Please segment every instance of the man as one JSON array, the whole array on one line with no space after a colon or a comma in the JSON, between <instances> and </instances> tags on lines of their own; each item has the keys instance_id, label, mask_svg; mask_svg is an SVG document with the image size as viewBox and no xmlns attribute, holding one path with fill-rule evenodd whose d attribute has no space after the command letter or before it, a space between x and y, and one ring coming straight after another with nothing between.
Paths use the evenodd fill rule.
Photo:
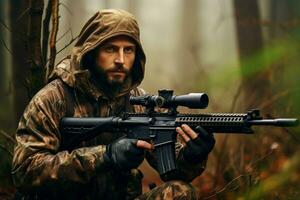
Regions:
<instances>
[{"instance_id":1,"label":"man","mask_svg":"<svg viewBox=\"0 0 300 200\"><path fill-rule=\"evenodd\" d=\"M188 183L203 171L207 156L214 146L214 138L203 130L199 135L187 126L178 127L177 131L187 145L177 142L176 147L177 162L178 170L170 176L168 182L142 195L142 189L141 185L142 173L137 169L145 157L155 169L156 161L152 155L153 145L144 141L125 138L115 133L102 133L94 139L83 143L75 149L69 150L64 148L61 144L62 138L66 136L60 134L59 127L60 120L64 117L97 117L117 116L125 111L142 112L143 108L139 106L131 106L128 100L130 95L138 96L146 93L141 89L137 88L144 76L144 69L146 58L139 37L139 29L136 21L132 15L122 10L104 10L97 13L85 24L73 49L72 54L57 65L51 76L51 82L38 92L28 105L20 121L16 136L18 142L14 153L12 175L18 190L29 199L153 199L196 199L195 192Z\"/></svg>"}]
</instances>

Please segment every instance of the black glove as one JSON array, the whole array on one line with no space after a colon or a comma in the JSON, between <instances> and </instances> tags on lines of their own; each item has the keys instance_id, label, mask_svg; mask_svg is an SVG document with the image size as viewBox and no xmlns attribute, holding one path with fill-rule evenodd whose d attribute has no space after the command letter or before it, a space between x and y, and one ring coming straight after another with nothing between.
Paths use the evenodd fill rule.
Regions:
<instances>
[{"instance_id":1,"label":"black glove","mask_svg":"<svg viewBox=\"0 0 300 200\"><path fill-rule=\"evenodd\" d=\"M203 160L207 159L208 154L211 152L214 146L215 142L215 140L212 133L208 133L206 130L201 127L197 127L196 129L198 133L198 136L194 139L189 140L183 150L183 156L185 160L189 162L194 164L198 164L202 162Z\"/></svg>"},{"instance_id":2,"label":"black glove","mask_svg":"<svg viewBox=\"0 0 300 200\"><path fill-rule=\"evenodd\" d=\"M110 165L120 170L129 170L135 168L137 168L142 162L144 158L145 152L142 148L138 148L136 145L137 143L137 139L120 138L115 141L111 143L106 146L106 151L104 154L104 161Z\"/></svg>"}]
</instances>

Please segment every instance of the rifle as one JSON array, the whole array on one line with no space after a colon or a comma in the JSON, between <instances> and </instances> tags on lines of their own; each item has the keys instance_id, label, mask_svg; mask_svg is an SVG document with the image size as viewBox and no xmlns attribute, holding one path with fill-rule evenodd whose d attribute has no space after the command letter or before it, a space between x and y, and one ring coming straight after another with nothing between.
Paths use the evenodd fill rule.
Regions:
<instances>
[{"instance_id":1,"label":"rifle","mask_svg":"<svg viewBox=\"0 0 300 200\"><path fill-rule=\"evenodd\" d=\"M69 149L73 149L83 141L86 141L95 137L103 132L121 132L125 133L127 137L147 141L151 140L154 145L154 152L157 159L159 174L163 176L176 169L175 156L175 151L176 133L175 128L184 124L189 125L196 133L200 126L210 133L232 133L253 134L252 125L259 126L263 125L267 126L290 127L297 126L299 123L298 119L294 118L264 119L260 116L260 111L256 109L251 110L246 113L213 113L187 114L177 113L177 106L184 106L193 109L203 109L207 107L209 101L208 96L204 93L192 93L185 95L173 96L173 90L159 90L157 95L149 95L134 97L130 97L130 103L133 105L140 105L146 108L145 113L131 113L125 112L119 117L116 116L103 118L72 118L66 117L61 120L60 129L62 137L62 148ZM154 108L165 108L168 112L157 112Z\"/></svg>"}]
</instances>

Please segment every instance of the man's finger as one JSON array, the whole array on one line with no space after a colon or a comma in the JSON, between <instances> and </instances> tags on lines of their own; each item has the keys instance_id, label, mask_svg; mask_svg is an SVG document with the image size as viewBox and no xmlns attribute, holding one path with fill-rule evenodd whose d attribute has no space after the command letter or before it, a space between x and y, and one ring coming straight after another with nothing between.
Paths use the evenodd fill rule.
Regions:
<instances>
[{"instance_id":1,"label":"man's finger","mask_svg":"<svg viewBox=\"0 0 300 200\"><path fill-rule=\"evenodd\" d=\"M212 133L206 131L203 127L199 126L197 127L196 128L196 129L199 135L199 137L205 141L212 142L213 142L214 144L215 140Z\"/></svg>"},{"instance_id":2,"label":"man's finger","mask_svg":"<svg viewBox=\"0 0 300 200\"><path fill-rule=\"evenodd\" d=\"M146 150L153 150L154 148L155 147L151 144L147 142L142 140L138 140L136 145L138 146L136 147L142 148Z\"/></svg>"},{"instance_id":3,"label":"man's finger","mask_svg":"<svg viewBox=\"0 0 300 200\"><path fill-rule=\"evenodd\" d=\"M192 139L198 138L197 137L198 135L197 134L194 130L193 132L193 128L192 130L188 125L184 124L181 126L181 127L186 134Z\"/></svg>"},{"instance_id":4,"label":"man's finger","mask_svg":"<svg viewBox=\"0 0 300 200\"><path fill-rule=\"evenodd\" d=\"M177 133L182 136L183 140L186 142L190 141L190 137L185 133L181 127L177 127L176 130Z\"/></svg>"}]
</instances>

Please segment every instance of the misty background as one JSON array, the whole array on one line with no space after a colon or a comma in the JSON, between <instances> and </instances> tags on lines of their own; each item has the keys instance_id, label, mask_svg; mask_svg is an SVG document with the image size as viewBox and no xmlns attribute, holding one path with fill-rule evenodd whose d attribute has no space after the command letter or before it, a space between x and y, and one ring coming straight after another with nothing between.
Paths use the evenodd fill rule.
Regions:
<instances>
[{"instance_id":1,"label":"misty background","mask_svg":"<svg viewBox=\"0 0 300 200\"><path fill-rule=\"evenodd\" d=\"M245 112L251 108L260 108L264 117L293 117L300 118L300 70L299 66L300 32L300 2L295 0L127 0L59 0L59 24L56 42L57 55L54 62L57 63L72 52L73 43L69 44L79 33L85 22L97 11L108 8L124 9L135 15L140 27L142 44L147 58L145 79L140 86L150 93L155 95L158 89L166 88L174 90L177 95L193 92L204 92L209 95L210 103L207 109L199 111L192 111L182 108L183 112ZM294 161L300 169L299 159L295 161L295 155L299 152L300 134L299 127L286 130L280 129L254 129L259 133L252 136L234 136L216 135L217 143L214 152L209 156L207 171L193 182L202 194L211 195L225 187L225 192L219 192L223 199L231 195L232 180L248 172L251 165L252 181L248 188L248 179L241 178L234 182L242 192L248 190L255 191L259 184L267 184L268 179L278 174L288 162ZM0 27L0 130L4 133L0 135L0 155L4 155L1 161L0 186L14 191L9 174L10 162L13 143L3 135L7 134L13 137L20 116L33 94L27 89L31 79L27 77L29 73L28 60L22 60L28 53L22 42L27 29L26 19L29 10L22 10L21 1L0 0L0 7L1 22ZM278 179L280 191L292 199L300 196L296 191L300 186L299 170L292 168L292 175L281 175L287 179ZM144 192L150 182L162 183L156 173L143 165L144 175ZM258 193L275 197L279 195L273 190ZM287 190L283 185L288 183L296 190ZM48 1L44 1L44 17ZM251 164L255 163L260 160L255 169ZM35 0L27 0L23 2L30 2Z\"/></svg>"}]
</instances>

